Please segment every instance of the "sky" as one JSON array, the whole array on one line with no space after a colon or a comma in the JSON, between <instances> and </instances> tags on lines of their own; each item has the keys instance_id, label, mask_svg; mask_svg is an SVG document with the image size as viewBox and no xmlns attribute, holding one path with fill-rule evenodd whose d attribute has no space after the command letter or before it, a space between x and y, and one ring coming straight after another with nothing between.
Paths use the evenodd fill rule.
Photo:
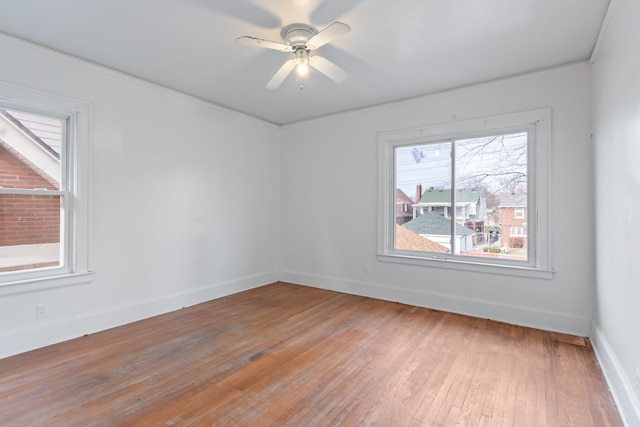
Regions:
<instances>
[{"instance_id":1,"label":"sky","mask_svg":"<svg viewBox=\"0 0 640 427\"><path fill-rule=\"evenodd\" d=\"M499 192L513 191L517 188L526 191L527 157L527 132L522 132L502 135L495 135L478 138L455 140L456 160L456 188L475 187L483 187L494 193ZM452 143L448 141L397 147L395 151L396 166L396 186L411 198L415 198L417 184L421 184L424 191L432 186L439 189L451 188L452 173L451 160Z\"/></svg>"}]
</instances>

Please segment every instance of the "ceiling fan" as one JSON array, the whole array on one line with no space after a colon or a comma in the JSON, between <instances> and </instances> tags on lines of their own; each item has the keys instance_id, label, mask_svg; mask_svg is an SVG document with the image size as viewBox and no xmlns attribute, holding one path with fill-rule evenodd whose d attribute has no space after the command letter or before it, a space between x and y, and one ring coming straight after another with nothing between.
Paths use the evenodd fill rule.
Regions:
<instances>
[{"instance_id":1,"label":"ceiling fan","mask_svg":"<svg viewBox=\"0 0 640 427\"><path fill-rule=\"evenodd\" d=\"M341 84L347 77L348 73L344 70L325 58L317 55L311 55L311 51L316 49L330 42L336 38L350 31L350 27L346 24L339 22L334 22L321 31L308 24L296 23L285 26L280 32L284 43L265 40L249 36L243 36L236 39L237 43L293 53L294 57L285 62L266 85L267 89L277 89L283 82L294 68L301 77L308 73L308 67L311 66L336 82Z\"/></svg>"}]
</instances>

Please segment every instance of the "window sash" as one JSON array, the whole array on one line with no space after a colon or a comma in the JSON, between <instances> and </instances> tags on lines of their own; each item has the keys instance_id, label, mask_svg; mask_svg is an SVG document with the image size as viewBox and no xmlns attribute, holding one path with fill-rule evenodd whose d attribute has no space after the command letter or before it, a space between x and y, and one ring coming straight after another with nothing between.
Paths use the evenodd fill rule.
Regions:
<instances>
[{"instance_id":1,"label":"window sash","mask_svg":"<svg viewBox=\"0 0 640 427\"><path fill-rule=\"evenodd\" d=\"M68 167L70 159L69 140L69 122L73 119L68 116L63 116L41 111L31 111L11 106L10 110L19 110L44 117L49 117L60 119L61 127L60 180L60 190L41 189L5 188L0 187L0 195L7 195L60 196L60 250L59 265L52 267L40 267L0 272L0 284L17 279L27 279L44 275L50 275L69 274L73 269L71 258L73 243L73 237L71 230L72 215L70 210L72 195L69 186L73 172Z\"/></svg>"}]
</instances>

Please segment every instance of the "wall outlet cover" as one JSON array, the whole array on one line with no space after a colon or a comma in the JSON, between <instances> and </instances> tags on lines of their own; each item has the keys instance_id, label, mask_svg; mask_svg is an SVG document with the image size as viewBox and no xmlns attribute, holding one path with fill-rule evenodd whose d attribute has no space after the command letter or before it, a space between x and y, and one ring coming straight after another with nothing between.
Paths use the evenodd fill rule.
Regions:
<instances>
[{"instance_id":1,"label":"wall outlet cover","mask_svg":"<svg viewBox=\"0 0 640 427\"><path fill-rule=\"evenodd\" d=\"M48 304L40 304L36 305L36 319L44 319L48 318L49 313L49 309Z\"/></svg>"}]
</instances>

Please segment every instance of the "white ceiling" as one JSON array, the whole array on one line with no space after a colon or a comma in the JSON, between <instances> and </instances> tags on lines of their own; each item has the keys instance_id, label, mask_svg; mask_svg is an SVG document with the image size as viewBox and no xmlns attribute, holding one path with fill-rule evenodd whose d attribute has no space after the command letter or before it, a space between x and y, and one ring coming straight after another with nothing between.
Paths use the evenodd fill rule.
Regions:
<instances>
[{"instance_id":1,"label":"white ceiling","mask_svg":"<svg viewBox=\"0 0 640 427\"><path fill-rule=\"evenodd\" d=\"M277 124L283 124L425 94L588 59L596 42L610 0L82 0L0 0L0 31L63 52L148 80ZM337 84L315 70L302 82L293 74L275 91L266 89L265 85L285 60L289 59L288 53L236 44L235 39L243 34L280 42L280 27L295 22L309 23L321 30L335 20L349 24L352 31L316 51L350 73L345 83Z\"/></svg>"}]
</instances>

